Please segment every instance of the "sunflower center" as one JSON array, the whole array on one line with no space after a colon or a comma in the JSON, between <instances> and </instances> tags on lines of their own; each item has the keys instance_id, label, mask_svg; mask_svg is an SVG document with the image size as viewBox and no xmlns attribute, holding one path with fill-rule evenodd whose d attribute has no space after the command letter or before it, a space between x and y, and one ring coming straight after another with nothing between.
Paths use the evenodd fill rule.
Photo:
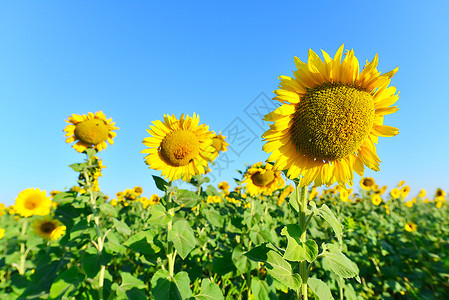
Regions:
<instances>
[{"instance_id":1,"label":"sunflower center","mask_svg":"<svg viewBox=\"0 0 449 300\"><path fill-rule=\"evenodd\" d=\"M56 228L55 224L52 222L46 222L42 224L41 224L40 228L43 233L49 234L55 230Z\"/></svg>"},{"instance_id":2,"label":"sunflower center","mask_svg":"<svg viewBox=\"0 0 449 300\"><path fill-rule=\"evenodd\" d=\"M24 203L24 207L29 210L33 210L37 207L40 200L40 197L38 196L29 196Z\"/></svg>"},{"instance_id":3,"label":"sunflower center","mask_svg":"<svg viewBox=\"0 0 449 300\"><path fill-rule=\"evenodd\" d=\"M109 135L109 131L107 126L103 120L95 119L90 119L92 120L87 120L77 124L76 126L75 133L76 138L86 143L96 145L101 143L105 141Z\"/></svg>"},{"instance_id":4,"label":"sunflower center","mask_svg":"<svg viewBox=\"0 0 449 300\"><path fill-rule=\"evenodd\" d=\"M251 176L252 182L257 186L261 187L265 186L269 184L275 179L275 175L273 171L271 170L267 170L265 173L257 172Z\"/></svg>"},{"instance_id":5,"label":"sunflower center","mask_svg":"<svg viewBox=\"0 0 449 300\"><path fill-rule=\"evenodd\" d=\"M329 161L343 158L357 150L369 134L373 124L375 114L373 97L370 93L361 88L352 86L332 83L324 83L323 85L310 89L304 98L302 98L296 109L293 119L293 124L291 128L291 138L298 150L309 157Z\"/></svg>"},{"instance_id":6,"label":"sunflower center","mask_svg":"<svg viewBox=\"0 0 449 300\"><path fill-rule=\"evenodd\" d=\"M369 187L373 186L374 184L374 183L373 179L369 178L365 178L363 181L364 186Z\"/></svg>"},{"instance_id":7,"label":"sunflower center","mask_svg":"<svg viewBox=\"0 0 449 300\"><path fill-rule=\"evenodd\" d=\"M213 138L212 141L212 146L217 150L215 151L220 151L222 147L222 141L218 138Z\"/></svg>"},{"instance_id":8,"label":"sunflower center","mask_svg":"<svg viewBox=\"0 0 449 300\"><path fill-rule=\"evenodd\" d=\"M161 143L159 152L165 161L169 164L173 166L183 166L188 164L198 155L200 146L198 137L192 132L187 130L179 130L171 133L167 135Z\"/></svg>"}]
</instances>

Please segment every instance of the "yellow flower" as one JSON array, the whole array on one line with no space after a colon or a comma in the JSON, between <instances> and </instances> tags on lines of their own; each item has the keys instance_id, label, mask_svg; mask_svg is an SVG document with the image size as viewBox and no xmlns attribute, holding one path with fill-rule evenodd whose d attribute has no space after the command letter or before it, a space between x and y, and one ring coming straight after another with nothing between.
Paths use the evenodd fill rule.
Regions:
<instances>
[{"instance_id":1,"label":"yellow flower","mask_svg":"<svg viewBox=\"0 0 449 300\"><path fill-rule=\"evenodd\" d=\"M160 198L157 194L153 194L150 198L150 205L153 205L151 206L158 204L160 202Z\"/></svg>"},{"instance_id":2,"label":"yellow flower","mask_svg":"<svg viewBox=\"0 0 449 300\"><path fill-rule=\"evenodd\" d=\"M410 208L413 207L413 203L414 205L413 201L409 201L405 202L405 205Z\"/></svg>"},{"instance_id":3,"label":"yellow flower","mask_svg":"<svg viewBox=\"0 0 449 300\"><path fill-rule=\"evenodd\" d=\"M399 188L406 183L405 182L404 180L400 181L398 184L398 188Z\"/></svg>"},{"instance_id":4,"label":"yellow flower","mask_svg":"<svg viewBox=\"0 0 449 300\"><path fill-rule=\"evenodd\" d=\"M418 198L424 198L426 195L426 190L425 189L421 189L418 195Z\"/></svg>"},{"instance_id":5,"label":"yellow flower","mask_svg":"<svg viewBox=\"0 0 449 300\"><path fill-rule=\"evenodd\" d=\"M224 181L220 183L219 182L218 187L219 189L224 191L227 194L230 192L228 191L230 187L228 183L225 181Z\"/></svg>"},{"instance_id":6,"label":"yellow flower","mask_svg":"<svg viewBox=\"0 0 449 300\"><path fill-rule=\"evenodd\" d=\"M340 198L343 202L348 202L349 200L349 194L347 190L341 190L339 194Z\"/></svg>"},{"instance_id":7,"label":"yellow flower","mask_svg":"<svg viewBox=\"0 0 449 300\"><path fill-rule=\"evenodd\" d=\"M149 168L162 171L162 175L172 181L182 178L185 181L190 181L192 175L205 174L208 168L208 163L214 160L217 155L215 150L212 146L213 131L212 133L205 124L199 125L199 117L194 113L192 118L182 115L179 120L174 116L164 115L164 122L158 120L153 122L154 127L150 125L151 130L147 130L151 137L144 138L143 144L149 148L140 152L149 154L145 157L145 161Z\"/></svg>"},{"instance_id":8,"label":"yellow flower","mask_svg":"<svg viewBox=\"0 0 449 300\"><path fill-rule=\"evenodd\" d=\"M222 202L222 198L219 196L214 196L208 195L206 202L209 203L220 203ZM229 202L230 200L231 202L234 199L233 198L227 198ZM232 200L231 200L229 199L232 199Z\"/></svg>"},{"instance_id":9,"label":"yellow flower","mask_svg":"<svg viewBox=\"0 0 449 300\"><path fill-rule=\"evenodd\" d=\"M251 202L247 202L249 203L244 204L244 209L249 208L251 208Z\"/></svg>"},{"instance_id":10,"label":"yellow flower","mask_svg":"<svg viewBox=\"0 0 449 300\"><path fill-rule=\"evenodd\" d=\"M435 202L445 202L446 200L444 196L439 196L435 198Z\"/></svg>"},{"instance_id":11,"label":"yellow flower","mask_svg":"<svg viewBox=\"0 0 449 300\"><path fill-rule=\"evenodd\" d=\"M354 171L363 177L364 165L378 172L380 160L377 155L375 146L379 136L393 137L399 133L396 128L383 125L384 115L396 112L399 108L390 106L399 99L395 87L388 87L391 77L397 72L397 68L383 75L377 70L378 56L376 55L371 63L367 63L359 74L359 61L355 58L353 50L348 51L342 63L343 44L333 59L323 50L324 63L316 53L310 50L307 64L294 57L298 70L294 72L294 77L281 76L280 89L276 90L274 99L283 104L265 117L266 121L274 122L263 136L266 143L263 148L267 152L272 152L268 160L274 162L274 170L288 170L288 178L301 178L300 185L305 186L313 182L318 186L325 184L329 186L335 182L343 185L347 182L352 183Z\"/></svg>"},{"instance_id":12,"label":"yellow flower","mask_svg":"<svg viewBox=\"0 0 449 300\"><path fill-rule=\"evenodd\" d=\"M317 187L313 187L310 192L309 195L309 201L311 201L320 195L319 194L319 193L316 188Z\"/></svg>"},{"instance_id":13,"label":"yellow flower","mask_svg":"<svg viewBox=\"0 0 449 300\"><path fill-rule=\"evenodd\" d=\"M292 185L288 185L283 191L280 195L277 201L277 204L280 205L284 202L285 198L292 193L295 189Z\"/></svg>"},{"instance_id":14,"label":"yellow flower","mask_svg":"<svg viewBox=\"0 0 449 300\"><path fill-rule=\"evenodd\" d=\"M87 191L79 186L74 186L69 190L71 191L78 192L76 193L83 194L87 192Z\"/></svg>"},{"instance_id":15,"label":"yellow flower","mask_svg":"<svg viewBox=\"0 0 449 300\"><path fill-rule=\"evenodd\" d=\"M427 198L426 198L422 201L425 203L429 203L431 201Z\"/></svg>"},{"instance_id":16,"label":"yellow flower","mask_svg":"<svg viewBox=\"0 0 449 300\"><path fill-rule=\"evenodd\" d=\"M117 199L111 199L111 204L112 206L116 206L118 203Z\"/></svg>"},{"instance_id":17,"label":"yellow flower","mask_svg":"<svg viewBox=\"0 0 449 300\"><path fill-rule=\"evenodd\" d=\"M410 187L408 186L404 186L403 188L402 186L401 193L402 198L406 198L408 195L410 191Z\"/></svg>"},{"instance_id":18,"label":"yellow flower","mask_svg":"<svg viewBox=\"0 0 449 300\"><path fill-rule=\"evenodd\" d=\"M382 199L380 195L379 194L375 194L371 197L372 203L377 206L378 206L382 203Z\"/></svg>"},{"instance_id":19,"label":"yellow flower","mask_svg":"<svg viewBox=\"0 0 449 300\"><path fill-rule=\"evenodd\" d=\"M124 194L125 196L124 192L119 192L117 193L116 194L117 198L124 198Z\"/></svg>"},{"instance_id":20,"label":"yellow flower","mask_svg":"<svg viewBox=\"0 0 449 300\"><path fill-rule=\"evenodd\" d=\"M277 172L273 170L273 166L268 163L264 165L264 164L260 162L255 164L248 168L244 175L244 179L241 184L246 184L246 189L250 195L254 196L260 194L267 195L271 195L275 191L283 187L285 183L281 176L281 172Z\"/></svg>"},{"instance_id":21,"label":"yellow flower","mask_svg":"<svg viewBox=\"0 0 449 300\"><path fill-rule=\"evenodd\" d=\"M401 193L399 189L397 188L393 188L390 192L391 197L395 199L399 198L401 195Z\"/></svg>"},{"instance_id":22,"label":"yellow flower","mask_svg":"<svg viewBox=\"0 0 449 300\"><path fill-rule=\"evenodd\" d=\"M219 151L226 152L227 150L227 146L229 145L225 140L226 137L221 135L221 130L220 132L217 136L214 131L214 135L212 139L212 145L216 151L217 152L221 152Z\"/></svg>"},{"instance_id":23,"label":"yellow flower","mask_svg":"<svg viewBox=\"0 0 449 300\"><path fill-rule=\"evenodd\" d=\"M133 193L137 195L141 195L143 193L143 189L144 188L140 187L137 186L133 188Z\"/></svg>"},{"instance_id":24,"label":"yellow flower","mask_svg":"<svg viewBox=\"0 0 449 300\"><path fill-rule=\"evenodd\" d=\"M51 202L50 198L46 196L46 192L41 190L37 188L35 189L29 188L19 193L18 197L16 198L14 206L15 212L24 217L28 217L34 215L38 215L42 216L50 214Z\"/></svg>"},{"instance_id":25,"label":"yellow flower","mask_svg":"<svg viewBox=\"0 0 449 300\"><path fill-rule=\"evenodd\" d=\"M65 234L66 228L60 221L49 216L44 217L36 218L33 222L31 226L34 232L43 238L50 240L55 240L61 238Z\"/></svg>"},{"instance_id":26,"label":"yellow flower","mask_svg":"<svg viewBox=\"0 0 449 300\"><path fill-rule=\"evenodd\" d=\"M0 239L2 239L4 237L5 229L1 228L0 229Z\"/></svg>"},{"instance_id":27,"label":"yellow flower","mask_svg":"<svg viewBox=\"0 0 449 300\"><path fill-rule=\"evenodd\" d=\"M405 224L405 226L404 226L406 231L411 232L413 232L417 230L417 226L416 224L412 222L407 222L409 223Z\"/></svg>"},{"instance_id":28,"label":"yellow flower","mask_svg":"<svg viewBox=\"0 0 449 300\"><path fill-rule=\"evenodd\" d=\"M113 139L116 135L115 130L119 129L111 119L107 119L102 110L95 113L90 112L86 115L81 115L73 114L65 121L72 124L66 126L64 130L66 139L66 143L78 142L72 146L74 149L81 153L88 148L94 148L98 151L101 151L107 147L106 140L111 146L114 142Z\"/></svg>"},{"instance_id":29,"label":"yellow flower","mask_svg":"<svg viewBox=\"0 0 449 300\"><path fill-rule=\"evenodd\" d=\"M443 202L439 201L437 203L436 201L436 206L437 208L441 208L443 206Z\"/></svg>"},{"instance_id":30,"label":"yellow flower","mask_svg":"<svg viewBox=\"0 0 449 300\"><path fill-rule=\"evenodd\" d=\"M386 211L386 215L387 213L389 216L390 212L389 207L386 203L384 206L384 207Z\"/></svg>"},{"instance_id":31,"label":"yellow flower","mask_svg":"<svg viewBox=\"0 0 449 300\"><path fill-rule=\"evenodd\" d=\"M435 197L439 197L440 196L444 197L446 196L446 192L443 190L439 188L436 190Z\"/></svg>"},{"instance_id":32,"label":"yellow flower","mask_svg":"<svg viewBox=\"0 0 449 300\"><path fill-rule=\"evenodd\" d=\"M364 177L366 178L362 178L362 180L360 182L360 186L365 190L372 190L375 186L375 182L373 178L369 177Z\"/></svg>"}]
</instances>

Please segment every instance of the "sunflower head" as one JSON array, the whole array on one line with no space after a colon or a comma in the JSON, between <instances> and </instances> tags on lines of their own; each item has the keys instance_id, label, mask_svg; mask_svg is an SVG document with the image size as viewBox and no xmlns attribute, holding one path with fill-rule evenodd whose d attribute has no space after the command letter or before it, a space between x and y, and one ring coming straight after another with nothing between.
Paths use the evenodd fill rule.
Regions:
<instances>
[{"instance_id":1,"label":"sunflower head","mask_svg":"<svg viewBox=\"0 0 449 300\"><path fill-rule=\"evenodd\" d=\"M33 222L31 226L34 232L43 238L49 240L55 240L61 238L65 234L66 228L60 221L49 216L44 217L36 218Z\"/></svg>"},{"instance_id":2,"label":"sunflower head","mask_svg":"<svg viewBox=\"0 0 449 300\"><path fill-rule=\"evenodd\" d=\"M99 152L107 147L107 142L112 145L114 141L112 140L116 135L115 130L119 129L111 119L107 119L102 110L95 113L90 112L86 115L80 115L74 114L65 121L70 124L66 126L64 130L67 144L76 141L78 142L72 146L74 149L81 153L88 148L94 148Z\"/></svg>"},{"instance_id":3,"label":"sunflower head","mask_svg":"<svg viewBox=\"0 0 449 300\"><path fill-rule=\"evenodd\" d=\"M410 191L410 186L405 186L401 188L401 194L402 198L406 198L408 195Z\"/></svg>"},{"instance_id":4,"label":"sunflower head","mask_svg":"<svg viewBox=\"0 0 449 300\"><path fill-rule=\"evenodd\" d=\"M364 177L366 178L362 178L361 182L360 180L360 185L364 190L368 190L368 191L373 189L374 188L376 184L374 179L370 177Z\"/></svg>"},{"instance_id":5,"label":"sunflower head","mask_svg":"<svg viewBox=\"0 0 449 300\"><path fill-rule=\"evenodd\" d=\"M160 200L160 198L157 194L153 194L150 198L149 201L150 201L150 205L154 205L159 204Z\"/></svg>"},{"instance_id":6,"label":"sunflower head","mask_svg":"<svg viewBox=\"0 0 449 300\"><path fill-rule=\"evenodd\" d=\"M384 115L396 112L398 107L390 107L398 100L395 87L388 87L391 77L397 72L397 68L382 75L377 69L378 55L359 72L359 63L352 50L348 51L342 62L343 46L341 46L333 59L323 50L324 61L310 49L307 64L295 57L297 69L294 73L294 77L281 76L280 89L276 90L274 99L282 103L276 110L265 116L265 120L274 122L263 136L266 143L262 149L271 154L268 160L274 162L274 170L288 170L288 177L298 179L301 175L300 185L304 186L314 182L318 186L325 184L329 186L336 182L341 185L352 184L354 170L362 177L365 165L378 172L380 161L376 153L375 144L380 136L394 136L399 132L396 128L383 125Z\"/></svg>"},{"instance_id":7,"label":"sunflower head","mask_svg":"<svg viewBox=\"0 0 449 300\"><path fill-rule=\"evenodd\" d=\"M253 196L261 194L266 195L270 195L276 190L282 188L285 184L280 171L274 171L272 164L264 164L260 162L248 168L248 169L244 175L244 179L242 183L246 184L246 188L249 194Z\"/></svg>"},{"instance_id":8,"label":"sunflower head","mask_svg":"<svg viewBox=\"0 0 449 300\"><path fill-rule=\"evenodd\" d=\"M5 233L5 229L1 228L0 229L0 239L2 239L3 238Z\"/></svg>"},{"instance_id":9,"label":"sunflower head","mask_svg":"<svg viewBox=\"0 0 449 300\"><path fill-rule=\"evenodd\" d=\"M208 126L203 124L199 126L199 118L195 113L192 118L183 114L179 120L174 116L164 115L164 122L155 120L148 131L150 137L144 138L143 144L149 148L143 150L142 153L149 153L145 158L146 165L153 169L162 171L162 175L172 181L182 178L185 181L190 181L193 175L204 174L208 171L208 163L216 158L217 154L215 148L212 147L212 139L214 134L208 130Z\"/></svg>"},{"instance_id":10,"label":"sunflower head","mask_svg":"<svg viewBox=\"0 0 449 300\"><path fill-rule=\"evenodd\" d=\"M393 188L390 192L390 196L395 199L398 199L401 195L401 193L399 189L397 188Z\"/></svg>"},{"instance_id":11,"label":"sunflower head","mask_svg":"<svg viewBox=\"0 0 449 300\"><path fill-rule=\"evenodd\" d=\"M229 144L225 141L226 137L224 136L222 136L221 131L220 132L218 135L214 133L214 137L212 139L212 145L216 151L217 152L221 152L219 151L226 152L227 150L227 146L229 146Z\"/></svg>"},{"instance_id":12,"label":"sunflower head","mask_svg":"<svg viewBox=\"0 0 449 300\"><path fill-rule=\"evenodd\" d=\"M426 195L426 190L425 189L421 189L418 195L418 198L424 198Z\"/></svg>"},{"instance_id":13,"label":"sunflower head","mask_svg":"<svg viewBox=\"0 0 449 300\"><path fill-rule=\"evenodd\" d=\"M46 192L39 189L28 188L21 192L20 192L15 201L14 208L15 212L23 217L28 217L33 215L37 215L41 216L48 215L50 212L52 202L49 197L46 196Z\"/></svg>"},{"instance_id":14,"label":"sunflower head","mask_svg":"<svg viewBox=\"0 0 449 300\"><path fill-rule=\"evenodd\" d=\"M379 194L375 194L371 197L372 203L377 206L378 206L382 203L382 199L380 195Z\"/></svg>"},{"instance_id":15,"label":"sunflower head","mask_svg":"<svg viewBox=\"0 0 449 300\"><path fill-rule=\"evenodd\" d=\"M409 223L406 223L404 227L406 231L411 232L413 232L417 230L417 226L416 224L412 222L407 222Z\"/></svg>"}]
</instances>

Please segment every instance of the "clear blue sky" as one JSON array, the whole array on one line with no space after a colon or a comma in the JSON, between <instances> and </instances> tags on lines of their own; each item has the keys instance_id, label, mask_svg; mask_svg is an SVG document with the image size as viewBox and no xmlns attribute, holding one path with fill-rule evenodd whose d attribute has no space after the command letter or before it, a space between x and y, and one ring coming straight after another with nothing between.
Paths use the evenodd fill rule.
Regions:
<instances>
[{"instance_id":1,"label":"clear blue sky","mask_svg":"<svg viewBox=\"0 0 449 300\"><path fill-rule=\"evenodd\" d=\"M271 98L278 84L278 75L291 75L294 68L293 56L306 60L308 49L325 50L332 55L343 42L347 50L353 48L361 63L379 53L379 70L387 72L399 65L399 71L391 81L400 91L399 112L386 117L385 124L398 127L401 133L395 138L381 138L377 150L382 162L380 172L366 172L382 185L394 185L405 179L415 195L420 187L433 191L438 187L449 190L448 131L449 93L447 87L449 63L449 1L331 1L318 3L314 1L2 1L0 5L0 163L0 202L11 204L20 191L29 187L37 187L50 191L72 186L76 181L76 173L66 166L85 158L64 142L63 131L67 115L101 110L120 127L114 144L100 154L107 166L99 183L104 192L112 196L118 191L138 185L144 187L144 196L156 192L151 176L161 173L147 169L140 151L144 148L141 142L151 121L162 118L163 114L198 113L201 121L217 132L231 125L246 126L258 137L238 154L229 152L229 159L233 161L218 177L229 182L245 164L265 160L268 155L262 151L260 135L265 131L244 112L254 108L256 98L261 92Z\"/></svg>"}]
</instances>

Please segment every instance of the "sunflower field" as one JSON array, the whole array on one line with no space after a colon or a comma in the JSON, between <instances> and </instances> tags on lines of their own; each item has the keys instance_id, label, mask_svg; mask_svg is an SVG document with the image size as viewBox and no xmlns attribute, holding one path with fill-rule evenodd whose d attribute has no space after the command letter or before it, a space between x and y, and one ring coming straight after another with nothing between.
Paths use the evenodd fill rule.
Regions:
<instances>
[{"instance_id":1,"label":"sunflower field","mask_svg":"<svg viewBox=\"0 0 449 300\"><path fill-rule=\"evenodd\" d=\"M199 115L164 115L163 120L153 121L143 139L145 164L161 174L152 178L158 190L148 193L137 185L109 196L103 193L99 182L106 164L99 155L112 145L119 129L103 112L69 115L64 131L66 140L80 154L80 160L69 166L76 174L77 182L68 183L70 189L48 193L38 188L29 188L20 192L12 206L0 205L0 299L309 299L447 299L449 295L449 221L446 192L442 189L410 195L410 187L402 181L391 187L379 186L373 178L363 176L365 167L378 171L380 162L375 146L380 138L398 135L398 129L383 124L384 117L399 110L394 104L400 96L389 82L398 69L382 74L377 69L378 55L359 72L359 64L352 49L344 55L342 45L333 58L323 51L324 60L310 50L307 64L295 57L296 70L293 77L280 76L281 83L274 99L281 106L264 117L271 127L262 137L265 142L263 150L269 154L266 161L243 166L231 184L225 181L215 185L209 180L210 165L229 145L224 135L215 133L199 121ZM354 185L354 172L361 176L361 182Z\"/></svg>"}]
</instances>

